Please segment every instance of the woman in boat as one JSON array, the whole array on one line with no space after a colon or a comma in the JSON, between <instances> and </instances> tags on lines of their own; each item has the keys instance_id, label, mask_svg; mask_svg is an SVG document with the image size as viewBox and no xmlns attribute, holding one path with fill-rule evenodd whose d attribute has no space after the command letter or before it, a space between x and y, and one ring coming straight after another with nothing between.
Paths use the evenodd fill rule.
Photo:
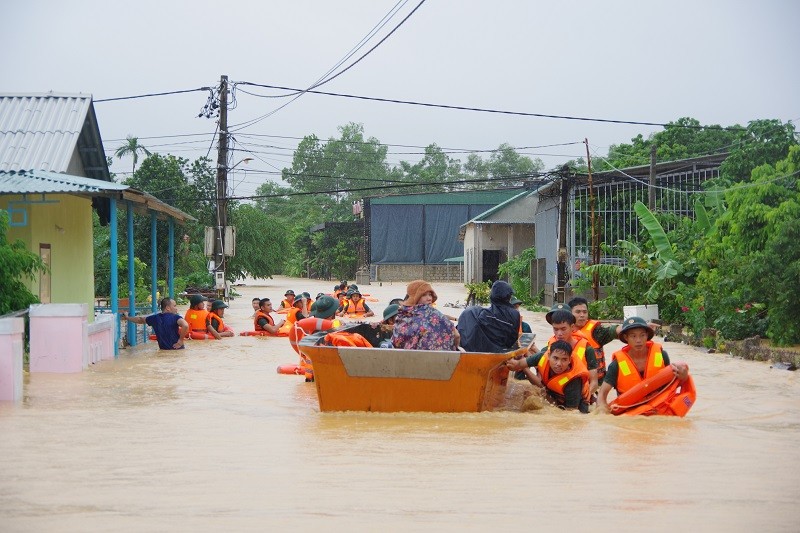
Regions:
<instances>
[{"instance_id":1,"label":"woman in boat","mask_svg":"<svg viewBox=\"0 0 800 533\"><path fill-rule=\"evenodd\" d=\"M613 387L620 396L641 382L653 377L666 367L671 366L676 379L681 383L685 382L688 377L688 366L684 363L671 364L668 355L661 345L652 341L654 330L640 316L626 319L620 330L619 339L627 345L613 354L612 361L608 366L604 380L599 390L597 412L610 412L607 397Z\"/></svg>"},{"instance_id":2,"label":"woman in boat","mask_svg":"<svg viewBox=\"0 0 800 533\"><path fill-rule=\"evenodd\" d=\"M431 285L423 280L415 280L408 285L407 292L408 296L399 309L395 319L395 325L392 337L392 344L394 348L428 350L453 351L458 349L460 337L455 325L442 313L431 305L436 301L437 296Z\"/></svg>"}]
</instances>

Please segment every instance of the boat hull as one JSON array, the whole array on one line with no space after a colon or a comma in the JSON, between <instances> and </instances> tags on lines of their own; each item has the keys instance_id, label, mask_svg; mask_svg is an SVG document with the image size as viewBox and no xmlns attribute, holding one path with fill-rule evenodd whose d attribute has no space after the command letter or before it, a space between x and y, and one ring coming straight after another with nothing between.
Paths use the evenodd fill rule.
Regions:
<instances>
[{"instance_id":1,"label":"boat hull","mask_svg":"<svg viewBox=\"0 0 800 533\"><path fill-rule=\"evenodd\" d=\"M475 412L495 409L503 403L509 371L504 364L509 354L448 352L367 348L356 348L301 344L300 349L312 360L320 411L433 412Z\"/></svg>"}]
</instances>

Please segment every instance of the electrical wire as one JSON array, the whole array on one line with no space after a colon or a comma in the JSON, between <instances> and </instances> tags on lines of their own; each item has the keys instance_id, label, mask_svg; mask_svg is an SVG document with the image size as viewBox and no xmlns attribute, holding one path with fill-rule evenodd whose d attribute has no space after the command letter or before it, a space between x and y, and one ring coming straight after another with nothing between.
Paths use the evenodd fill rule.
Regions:
<instances>
[{"instance_id":1,"label":"electrical wire","mask_svg":"<svg viewBox=\"0 0 800 533\"><path fill-rule=\"evenodd\" d=\"M251 126L273 115L298 99L311 89L321 86L328 83L350 69L361 61L379 46L383 43L419 9L426 0L421 0L417 6L402 20L382 39L354 62L334 75L324 78L327 75L354 54L355 50L352 50L344 59L339 61L336 65L323 75L324 79L319 79L313 84L305 90L297 89L292 89L293 93L285 96L293 96L292 99L273 110L261 116L242 123L233 125L229 127L229 131L238 131ZM399 9L396 3L390 12L391 16L384 16L385 22L379 27L383 27ZM356 50L363 46L374 34L378 30L373 28L375 30L362 39L361 43L357 46ZM400 7L403 7L408 0L405 0Z\"/></svg>"},{"instance_id":2,"label":"electrical wire","mask_svg":"<svg viewBox=\"0 0 800 533\"><path fill-rule=\"evenodd\" d=\"M212 90L210 87L202 87L194 89L181 90L153 93L149 93L138 95L119 97L92 100L95 103L101 103L115 101L138 99L151 97L181 94L193 92Z\"/></svg>"},{"instance_id":3,"label":"electrical wire","mask_svg":"<svg viewBox=\"0 0 800 533\"><path fill-rule=\"evenodd\" d=\"M530 117L605 123L667 127L677 127L689 129L716 129L732 131L742 131L746 128L739 126L724 127L718 126L686 125L641 121L624 120L548 114L472 107L405 100L374 97L308 89L303 92L321 95L352 99L426 107L444 109ZM244 85L283 90L301 90L295 88L249 82L237 82Z\"/></svg>"}]
</instances>

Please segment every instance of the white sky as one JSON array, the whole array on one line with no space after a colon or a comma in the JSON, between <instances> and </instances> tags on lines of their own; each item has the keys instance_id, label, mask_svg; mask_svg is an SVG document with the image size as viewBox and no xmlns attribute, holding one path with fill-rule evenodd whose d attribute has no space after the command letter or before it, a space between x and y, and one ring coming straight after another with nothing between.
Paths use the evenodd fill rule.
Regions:
<instances>
[{"instance_id":1,"label":"white sky","mask_svg":"<svg viewBox=\"0 0 800 533\"><path fill-rule=\"evenodd\" d=\"M761 118L800 120L800 68L800 1L525 1L427 0L409 20L363 61L320 90L358 95L514 111L663 123L688 115L705 124L731 125ZM351 50L400 0L327 1L245 0L210 1L4 0L0 5L0 93L58 92L92 94L98 99L189 89L217 84L222 73L232 80L307 88ZM486 150L505 142L523 147L582 141L586 137L598 155L604 155L608 146L661 128L433 109L307 94L281 111L238 133L298 137L314 133L323 139L338 135L337 127L351 121L363 123L366 135L391 144ZM215 127L214 120L196 118L208 95L195 93L95 104L106 151L111 154L129 133L151 150L195 159L208 153ZM241 141L284 148L251 147L259 158L238 168L230 180L237 196L251 194L263 180L278 178L248 170L274 171L289 166L298 140L265 137L258 139L239 137ZM286 100L254 98L239 92L238 107L229 113L230 125L263 115ZM519 151L544 160L548 168L586 154L582 145ZM409 0L353 60L370 48L416 6L419 0ZM389 163L418 160L417 149L390 147ZM112 172L130 172L130 160L114 161ZM194 133L205 136L147 139L151 137ZM269 93L266 89L243 87L247 91ZM249 154L235 154L232 165Z\"/></svg>"}]
</instances>

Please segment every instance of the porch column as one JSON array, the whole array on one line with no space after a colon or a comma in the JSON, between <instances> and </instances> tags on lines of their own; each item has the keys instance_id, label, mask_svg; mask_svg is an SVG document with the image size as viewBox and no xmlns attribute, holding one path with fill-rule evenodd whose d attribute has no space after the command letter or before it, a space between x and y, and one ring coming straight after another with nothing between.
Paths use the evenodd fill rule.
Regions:
<instances>
[{"instance_id":1,"label":"porch column","mask_svg":"<svg viewBox=\"0 0 800 533\"><path fill-rule=\"evenodd\" d=\"M134 250L134 242L133 235L134 231L133 218L133 209L132 202L127 202L127 230L128 252L128 293L129 303L128 310L129 316L135 316L135 273ZM131 346L137 345L136 332L136 324L132 322L127 322L128 326L128 341Z\"/></svg>"},{"instance_id":2,"label":"porch column","mask_svg":"<svg viewBox=\"0 0 800 533\"><path fill-rule=\"evenodd\" d=\"M157 288L158 277L157 272L158 267L157 256L157 238L156 213L151 211L151 294L151 312L156 314L158 305Z\"/></svg>"},{"instance_id":3,"label":"porch column","mask_svg":"<svg viewBox=\"0 0 800 533\"><path fill-rule=\"evenodd\" d=\"M116 198L110 198L110 219L109 223L110 229L110 300L112 314L114 315L116 323L114 339L114 356L118 358L121 332L121 322L119 317L118 300L119 295L118 268L118 232L117 203Z\"/></svg>"},{"instance_id":4,"label":"porch column","mask_svg":"<svg viewBox=\"0 0 800 533\"><path fill-rule=\"evenodd\" d=\"M168 287L168 294L171 299L175 299L174 282L174 266L175 254L174 247L175 249L174 228L174 219L169 216L168 223L168 281L167 279Z\"/></svg>"}]
</instances>

